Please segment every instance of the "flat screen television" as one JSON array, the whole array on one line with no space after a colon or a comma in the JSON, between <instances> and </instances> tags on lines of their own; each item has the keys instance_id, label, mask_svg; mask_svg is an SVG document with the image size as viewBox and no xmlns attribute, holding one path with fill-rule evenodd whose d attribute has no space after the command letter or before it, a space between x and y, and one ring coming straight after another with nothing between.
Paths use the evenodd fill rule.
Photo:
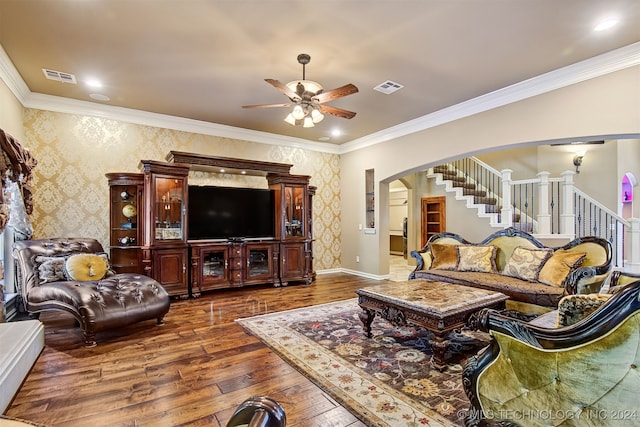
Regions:
<instances>
[{"instance_id":1,"label":"flat screen television","mask_svg":"<svg viewBox=\"0 0 640 427\"><path fill-rule=\"evenodd\" d=\"M275 203L273 190L265 189L224 187L214 186L193 186L188 187L188 240L255 238L273 238L275 234Z\"/></svg>"}]
</instances>

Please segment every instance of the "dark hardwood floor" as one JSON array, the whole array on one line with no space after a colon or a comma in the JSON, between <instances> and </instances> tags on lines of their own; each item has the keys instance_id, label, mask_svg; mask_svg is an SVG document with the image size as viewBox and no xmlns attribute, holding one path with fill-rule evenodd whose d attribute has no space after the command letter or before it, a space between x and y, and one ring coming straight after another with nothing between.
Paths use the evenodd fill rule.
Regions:
<instances>
[{"instance_id":1,"label":"dark hardwood floor","mask_svg":"<svg viewBox=\"0 0 640 427\"><path fill-rule=\"evenodd\" d=\"M291 285L279 288L262 286L212 292L195 299L173 301L164 326L156 326L154 321L143 322L120 330L98 334L98 346L91 348L84 348L80 330L74 326L73 318L62 314L45 313L40 317L45 326L45 348L5 415L54 426L224 426L237 406L252 395L266 395L275 399L285 407L288 426L364 426L360 421L296 370L282 360L256 338L244 332L234 319L357 297L354 291L362 287L376 285L382 282L342 273L321 274L312 285Z\"/></svg>"}]
</instances>

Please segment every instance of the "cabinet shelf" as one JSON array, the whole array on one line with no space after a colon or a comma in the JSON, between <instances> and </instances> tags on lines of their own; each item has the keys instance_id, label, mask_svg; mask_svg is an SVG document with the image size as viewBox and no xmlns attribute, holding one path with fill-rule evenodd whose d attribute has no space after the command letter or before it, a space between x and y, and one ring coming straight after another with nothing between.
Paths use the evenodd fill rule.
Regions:
<instances>
[{"instance_id":1,"label":"cabinet shelf","mask_svg":"<svg viewBox=\"0 0 640 427\"><path fill-rule=\"evenodd\" d=\"M110 229L109 244L111 265L117 273L131 273L144 274L142 259L142 252L140 244L142 240L141 230L137 225L137 220L142 214L141 209L144 181L143 175L138 173L107 173L106 177L108 181L110 206ZM132 205L134 209L130 217L124 216L123 209L128 205ZM122 244L123 238L132 243ZM123 193L127 195L123 200Z\"/></svg>"}]
</instances>

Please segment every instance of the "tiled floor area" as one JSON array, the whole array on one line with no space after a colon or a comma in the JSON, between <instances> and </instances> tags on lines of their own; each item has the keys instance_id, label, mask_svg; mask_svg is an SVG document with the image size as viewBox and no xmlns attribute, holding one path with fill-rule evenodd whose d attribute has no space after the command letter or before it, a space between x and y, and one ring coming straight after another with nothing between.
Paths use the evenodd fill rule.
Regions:
<instances>
[{"instance_id":1,"label":"tiled floor area","mask_svg":"<svg viewBox=\"0 0 640 427\"><path fill-rule=\"evenodd\" d=\"M396 281L406 281L410 273L415 267L407 264L408 260L404 259L404 256L390 255L389 260L389 280Z\"/></svg>"}]
</instances>

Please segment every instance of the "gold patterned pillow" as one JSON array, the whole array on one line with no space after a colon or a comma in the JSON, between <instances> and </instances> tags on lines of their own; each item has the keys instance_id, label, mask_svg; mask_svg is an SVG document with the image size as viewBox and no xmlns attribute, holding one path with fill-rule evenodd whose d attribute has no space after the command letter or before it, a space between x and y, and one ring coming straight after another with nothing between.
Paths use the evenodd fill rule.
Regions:
<instances>
[{"instance_id":1,"label":"gold patterned pillow","mask_svg":"<svg viewBox=\"0 0 640 427\"><path fill-rule=\"evenodd\" d=\"M492 273L497 271L495 263L495 259L497 250L496 246L468 245L470 246L460 245L461 246L456 246L458 250L458 271L466 271L487 272Z\"/></svg>"},{"instance_id":2,"label":"gold patterned pillow","mask_svg":"<svg viewBox=\"0 0 640 427\"><path fill-rule=\"evenodd\" d=\"M518 278L529 281L537 281L540 270L547 259L552 255L553 251L552 249L539 248L532 248L516 247L504 267L502 274Z\"/></svg>"},{"instance_id":3,"label":"gold patterned pillow","mask_svg":"<svg viewBox=\"0 0 640 427\"><path fill-rule=\"evenodd\" d=\"M455 270L458 264L458 256L457 245L441 244L431 244L430 246L433 259L430 269Z\"/></svg>"},{"instance_id":4,"label":"gold patterned pillow","mask_svg":"<svg viewBox=\"0 0 640 427\"><path fill-rule=\"evenodd\" d=\"M82 281L99 280L105 277L109 271L109 263L106 254L88 254L84 253L70 256L65 263L66 274L69 280Z\"/></svg>"},{"instance_id":5,"label":"gold patterned pillow","mask_svg":"<svg viewBox=\"0 0 640 427\"><path fill-rule=\"evenodd\" d=\"M572 325L587 317L595 311L612 296L608 294L579 294L575 295L568 295L562 298L558 305L558 313L556 321L556 327L563 327Z\"/></svg>"},{"instance_id":6,"label":"gold patterned pillow","mask_svg":"<svg viewBox=\"0 0 640 427\"><path fill-rule=\"evenodd\" d=\"M572 271L580 266L586 257L586 252L573 252L562 249L558 249L546 261L539 272L538 281L551 286L560 287L564 286L566 279Z\"/></svg>"}]
</instances>

